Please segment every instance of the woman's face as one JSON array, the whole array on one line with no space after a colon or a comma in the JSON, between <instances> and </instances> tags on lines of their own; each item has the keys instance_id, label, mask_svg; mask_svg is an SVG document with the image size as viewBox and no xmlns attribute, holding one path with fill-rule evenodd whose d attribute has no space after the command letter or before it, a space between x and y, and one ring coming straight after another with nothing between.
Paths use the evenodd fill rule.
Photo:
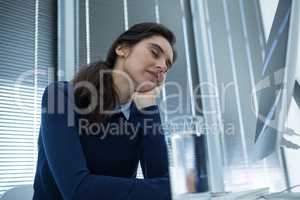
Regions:
<instances>
[{"instance_id":1,"label":"woman's face","mask_svg":"<svg viewBox=\"0 0 300 200\"><path fill-rule=\"evenodd\" d=\"M167 70L171 67L173 59L173 53L172 48L170 44L164 37L158 36L152 36L141 41L132 47L128 47L126 50L122 49L122 54L124 55L123 68L124 72L126 72L133 81L135 87L135 91L140 92L145 92L151 90L156 87L162 84L165 78Z\"/></svg>"}]
</instances>

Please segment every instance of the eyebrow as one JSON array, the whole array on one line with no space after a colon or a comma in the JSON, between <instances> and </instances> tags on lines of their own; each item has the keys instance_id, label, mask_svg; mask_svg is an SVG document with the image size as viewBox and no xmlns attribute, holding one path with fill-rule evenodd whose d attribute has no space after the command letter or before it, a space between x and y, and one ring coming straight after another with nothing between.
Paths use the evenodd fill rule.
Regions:
<instances>
[{"instance_id":1,"label":"eyebrow","mask_svg":"<svg viewBox=\"0 0 300 200\"><path fill-rule=\"evenodd\" d=\"M166 55L166 54L163 49L162 49L160 45L154 43L150 43L151 46L157 49L161 52ZM168 57L167 60L167 64L169 68L170 68L172 64L169 57L167 56Z\"/></svg>"}]
</instances>

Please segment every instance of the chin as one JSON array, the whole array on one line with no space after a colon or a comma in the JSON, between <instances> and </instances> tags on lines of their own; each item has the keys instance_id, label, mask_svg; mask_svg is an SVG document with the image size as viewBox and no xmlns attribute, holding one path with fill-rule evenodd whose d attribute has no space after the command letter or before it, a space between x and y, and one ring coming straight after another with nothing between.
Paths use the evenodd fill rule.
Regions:
<instances>
[{"instance_id":1,"label":"chin","mask_svg":"<svg viewBox=\"0 0 300 200\"><path fill-rule=\"evenodd\" d=\"M136 92L146 92L151 90L155 88L157 85L156 83L149 81L145 81L147 82L143 82L139 84L138 85L136 88Z\"/></svg>"}]
</instances>

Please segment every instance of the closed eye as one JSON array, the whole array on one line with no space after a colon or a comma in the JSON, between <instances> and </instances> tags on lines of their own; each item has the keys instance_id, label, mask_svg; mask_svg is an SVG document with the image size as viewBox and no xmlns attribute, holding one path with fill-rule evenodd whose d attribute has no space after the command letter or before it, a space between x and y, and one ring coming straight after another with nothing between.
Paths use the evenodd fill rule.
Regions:
<instances>
[{"instance_id":1,"label":"closed eye","mask_svg":"<svg viewBox=\"0 0 300 200\"><path fill-rule=\"evenodd\" d=\"M152 54L155 58L158 58L162 55L159 54L164 54L164 52L162 48L157 44L151 43L150 46L150 50ZM166 62L167 68L165 72L165 73L168 72L172 65L171 61L168 59L166 59Z\"/></svg>"},{"instance_id":2,"label":"closed eye","mask_svg":"<svg viewBox=\"0 0 300 200\"><path fill-rule=\"evenodd\" d=\"M152 55L156 58L160 57L159 56L159 55L155 50L151 50Z\"/></svg>"},{"instance_id":3,"label":"closed eye","mask_svg":"<svg viewBox=\"0 0 300 200\"><path fill-rule=\"evenodd\" d=\"M150 50L154 58L156 58L156 59L160 57L159 53L160 55L160 53L156 52L158 51L151 49L153 50ZM165 72L164 73L168 72L171 67L171 66L170 62L166 61L167 68Z\"/></svg>"}]
</instances>

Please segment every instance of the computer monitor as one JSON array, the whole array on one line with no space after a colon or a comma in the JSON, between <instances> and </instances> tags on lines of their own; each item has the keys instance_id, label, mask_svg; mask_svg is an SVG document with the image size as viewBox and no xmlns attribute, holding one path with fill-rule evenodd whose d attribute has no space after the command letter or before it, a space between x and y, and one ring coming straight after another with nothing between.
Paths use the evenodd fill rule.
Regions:
<instances>
[{"instance_id":1,"label":"computer monitor","mask_svg":"<svg viewBox=\"0 0 300 200\"><path fill-rule=\"evenodd\" d=\"M295 82L295 83L293 96L295 100L295 101L299 108L300 108L300 82L298 81Z\"/></svg>"},{"instance_id":2,"label":"computer monitor","mask_svg":"<svg viewBox=\"0 0 300 200\"><path fill-rule=\"evenodd\" d=\"M259 79L260 80L256 85L256 93L258 102L257 123L254 144L253 159L256 160L262 159L276 151L280 145L282 134L285 129L285 121L293 93L295 78L296 66L298 65L299 49L300 48L299 41L299 23L300 1L296 0L280 0L276 12L266 47L266 54L264 63L262 67Z\"/></svg>"}]
</instances>

